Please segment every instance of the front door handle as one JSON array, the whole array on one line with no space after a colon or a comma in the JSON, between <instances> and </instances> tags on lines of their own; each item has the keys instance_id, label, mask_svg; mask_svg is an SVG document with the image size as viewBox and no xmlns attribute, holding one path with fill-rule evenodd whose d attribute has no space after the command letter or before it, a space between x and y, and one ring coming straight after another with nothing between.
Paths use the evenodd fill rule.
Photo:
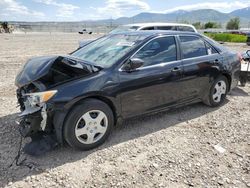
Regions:
<instances>
[{"instance_id":1,"label":"front door handle","mask_svg":"<svg viewBox=\"0 0 250 188\"><path fill-rule=\"evenodd\" d=\"M179 67L175 67L170 71L173 72L180 72L181 70L181 68Z\"/></svg>"}]
</instances>

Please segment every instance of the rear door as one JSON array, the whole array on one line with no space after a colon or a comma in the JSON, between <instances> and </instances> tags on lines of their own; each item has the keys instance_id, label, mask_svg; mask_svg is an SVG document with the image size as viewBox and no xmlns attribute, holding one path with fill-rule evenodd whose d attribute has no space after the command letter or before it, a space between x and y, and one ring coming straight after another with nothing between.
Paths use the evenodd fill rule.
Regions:
<instances>
[{"instance_id":1,"label":"rear door","mask_svg":"<svg viewBox=\"0 0 250 188\"><path fill-rule=\"evenodd\" d=\"M179 37L183 68L183 94L188 98L192 99L201 98L207 93L214 78L218 76L222 59L221 55L208 43L204 41L201 37L192 35L183 35Z\"/></svg>"},{"instance_id":2,"label":"rear door","mask_svg":"<svg viewBox=\"0 0 250 188\"><path fill-rule=\"evenodd\" d=\"M178 49L176 44L176 40L174 36L166 36L162 37L156 38L150 41L136 53L131 57L138 58L144 61L144 65L134 71L130 72L124 71L121 69L119 74L120 78L121 100L123 116L126 117L134 116L140 114L154 111L165 107L175 103L179 100L180 82L182 75L182 65L180 59L178 55Z\"/></svg>"}]
</instances>

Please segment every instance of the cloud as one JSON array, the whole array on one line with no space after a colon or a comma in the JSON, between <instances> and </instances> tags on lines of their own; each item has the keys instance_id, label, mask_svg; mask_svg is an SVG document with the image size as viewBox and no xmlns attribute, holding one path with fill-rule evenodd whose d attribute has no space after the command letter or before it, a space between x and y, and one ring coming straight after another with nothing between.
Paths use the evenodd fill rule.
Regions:
<instances>
[{"instance_id":1,"label":"cloud","mask_svg":"<svg viewBox=\"0 0 250 188\"><path fill-rule=\"evenodd\" d=\"M39 17L43 17L46 15L42 12L40 12L28 9L27 7L19 3L14 0L1 0L0 3L0 15L4 17L9 16L15 17L17 18L19 16L26 16Z\"/></svg>"},{"instance_id":2,"label":"cloud","mask_svg":"<svg viewBox=\"0 0 250 188\"><path fill-rule=\"evenodd\" d=\"M99 8L91 7L91 8L97 11L98 14L103 16L109 16L111 15L115 17L120 17L124 15L124 13L131 12L135 12L148 11L150 10L150 6L146 3L140 0L107 0L104 7L97 7Z\"/></svg>"},{"instance_id":3,"label":"cloud","mask_svg":"<svg viewBox=\"0 0 250 188\"><path fill-rule=\"evenodd\" d=\"M180 10L189 10L206 9L212 9L221 11L226 13L236 9L244 8L250 6L250 3L245 3L238 1L234 1L236 2L209 2L201 3L186 5L181 6L166 10L161 13L168 13Z\"/></svg>"},{"instance_id":4,"label":"cloud","mask_svg":"<svg viewBox=\"0 0 250 188\"><path fill-rule=\"evenodd\" d=\"M74 13L75 10L81 8L79 7L71 4L63 3L59 3L55 0L35 0L35 2L44 3L42 4L51 5L58 7L57 13L56 16L59 17L69 18L73 17Z\"/></svg>"}]
</instances>

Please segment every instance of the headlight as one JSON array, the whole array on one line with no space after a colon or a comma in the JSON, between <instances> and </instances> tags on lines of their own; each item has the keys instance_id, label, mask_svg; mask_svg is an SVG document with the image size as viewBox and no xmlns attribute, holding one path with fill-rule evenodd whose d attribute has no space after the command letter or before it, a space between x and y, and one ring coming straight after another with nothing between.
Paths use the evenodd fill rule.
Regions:
<instances>
[{"instance_id":1,"label":"headlight","mask_svg":"<svg viewBox=\"0 0 250 188\"><path fill-rule=\"evenodd\" d=\"M30 102L31 106L34 106L39 105L46 102L54 96L57 92L57 90L52 90L50 91L40 92L25 94L26 95L29 102Z\"/></svg>"}]
</instances>

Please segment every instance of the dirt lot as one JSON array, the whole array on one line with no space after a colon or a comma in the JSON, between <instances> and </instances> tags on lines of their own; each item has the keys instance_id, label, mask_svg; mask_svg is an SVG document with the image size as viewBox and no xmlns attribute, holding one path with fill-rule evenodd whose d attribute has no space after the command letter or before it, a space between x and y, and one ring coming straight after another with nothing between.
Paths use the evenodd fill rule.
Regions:
<instances>
[{"instance_id":1,"label":"dirt lot","mask_svg":"<svg viewBox=\"0 0 250 188\"><path fill-rule=\"evenodd\" d=\"M94 150L86 152L80 152L67 147L57 149L41 157L32 157L23 155L22 158L27 158L27 162L34 162L32 170L26 167L8 166L16 156L20 138L14 120L19 110L16 107L14 79L19 68L31 57L52 54L64 54L72 51L77 47L78 41L84 36L76 34L30 34L26 35L20 34L14 35L0 35L0 143L0 187L8 186L13 187L120 187L215 187L219 186L228 187L250 187L250 87L249 83L245 88L237 88L228 97L226 104L219 108L210 108L202 104L197 104L162 113L125 122L122 126L116 127L108 141L100 147ZM226 44L232 49L241 52L248 48L243 44ZM225 149L223 154L214 148L215 144Z\"/></svg>"}]
</instances>

